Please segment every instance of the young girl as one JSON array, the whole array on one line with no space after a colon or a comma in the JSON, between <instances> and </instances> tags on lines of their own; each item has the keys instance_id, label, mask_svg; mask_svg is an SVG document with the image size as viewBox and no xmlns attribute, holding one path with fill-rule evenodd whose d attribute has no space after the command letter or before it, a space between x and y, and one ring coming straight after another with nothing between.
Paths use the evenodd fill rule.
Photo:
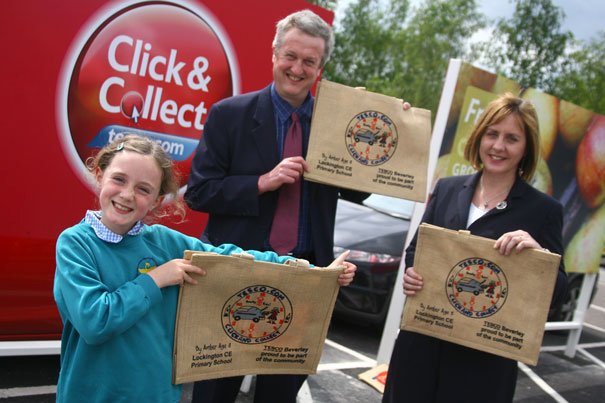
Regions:
<instances>
[{"instance_id":1,"label":"young girl","mask_svg":"<svg viewBox=\"0 0 605 403\"><path fill-rule=\"evenodd\" d=\"M215 252L226 255L243 250L234 245L227 244L215 247L161 225L148 225L143 222L151 215L158 216L172 214L183 217L184 209L177 198L178 184L172 162L157 143L143 137L129 135L105 147L87 164L97 183L100 211L88 211L80 223L64 231L58 238L56 249L57 266L54 287L54 296L64 324L61 349L61 368L57 389L57 402L117 402L122 401L179 402L182 386L171 384L173 341L178 290L176 286L184 283L197 284L191 274L204 275L204 270L180 258L186 249ZM337 282L343 286L351 283L356 267L344 260L344 253L332 265L344 264L346 269ZM258 260L282 263L291 258L270 252L247 251ZM165 196L172 196L171 210L161 204Z\"/></svg>"}]
</instances>

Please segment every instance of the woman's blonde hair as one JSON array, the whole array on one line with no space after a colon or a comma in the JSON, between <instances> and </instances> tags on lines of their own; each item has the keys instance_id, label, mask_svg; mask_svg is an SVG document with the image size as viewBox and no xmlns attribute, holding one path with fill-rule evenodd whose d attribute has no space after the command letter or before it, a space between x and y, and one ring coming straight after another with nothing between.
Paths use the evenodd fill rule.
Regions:
<instances>
[{"instance_id":1,"label":"woman's blonde hair","mask_svg":"<svg viewBox=\"0 0 605 403\"><path fill-rule=\"evenodd\" d=\"M153 215L144 221L150 222L154 219L158 219L172 215L178 217L179 221L183 221L185 216L185 209L182 201L178 196L180 185L180 175L177 171L171 158L165 153L160 144L146 137L133 134L128 134L122 137L105 146L94 157L89 157L86 161L86 165L89 171L94 175L100 170L104 172L111 163L117 153L125 151L135 152L139 154L152 156L160 168L162 173L159 196L163 197L164 201L161 206L153 210Z\"/></svg>"},{"instance_id":2,"label":"woman's blonde hair","mask_svg":"<svg viewBox=\"0 0 605 403\"><path fill-rule=\"evenodd\" d=\"M520 175L524 180L529 181L533 177L539 160L540 153L539 125L536 111L532 103L516 96L510 93L506 93L489 103L472 132L468 140L464 150L464 156L471 164L474 168L478 170L482 169L483 165L479 155L480 142L488 127L498 123L510 115L514 115L523 129L526 136L526 146L525 153L519 164L518 170Z\"/></svg>"}]
</instances>

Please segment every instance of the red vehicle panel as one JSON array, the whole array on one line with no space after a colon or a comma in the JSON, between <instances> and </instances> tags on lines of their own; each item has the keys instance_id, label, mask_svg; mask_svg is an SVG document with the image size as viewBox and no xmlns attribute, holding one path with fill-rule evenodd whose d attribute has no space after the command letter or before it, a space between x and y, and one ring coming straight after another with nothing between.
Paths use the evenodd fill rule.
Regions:
<instances>
[{"instance_id":1,"label":"red vehicle panel","mask_svg":"<svg viewBox=\"0 0 605 403\"><path fill-rule=\"evenodd\" d=\"M138 130L166 142L173 140L184 152L177 164L186 178L192 155L208 111L213 103L227 96L262 88L272 80L271 45L276 21L295 10L311 8L329 22L333 19L332 13L299 0L288 1L268 0L262 2L209 0L191 1L130 1L11 0L3 2L0 16L0 35L3 39L2 55L3 101L2 137L6 143L2 163L2 196L0 203L3 218L0 230L0 341L60 339L61 323L52 294L55 265L55 241L62 230L80 221L86 210L96 207L94 186L86 180L83 161L103 142L122 130ZM206 222L206 215L189 211L186 223L168 225L192 236L199 236Z\"/></svg>"}]
</instances>

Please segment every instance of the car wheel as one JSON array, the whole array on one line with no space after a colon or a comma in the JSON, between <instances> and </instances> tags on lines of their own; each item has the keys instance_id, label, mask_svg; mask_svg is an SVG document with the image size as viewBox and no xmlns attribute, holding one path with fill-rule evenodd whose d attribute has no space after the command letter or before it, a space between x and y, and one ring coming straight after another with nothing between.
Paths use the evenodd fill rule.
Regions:
<instances>
[{"instance_id":1,"label":"car wheel","mask_svg":"<svg viewBox=\"0 0 605 403\"><path fill-rule=\"evenodd\" d=\"M239 321L241 319L240 316L234 316L234 320Z\"/></svg>"},{"instance_id":2,"label":"car wheel","mask_svg":"<svg viewBox=\"0 0 605 403\"><path fill-rule=\"evenodd\" d=\"M253 320L252 318L253 322L258 323L259 322L259 318L253 318Z\"/></svg>"},{"instance_id":3,"label":"car wheel","mask_svg":"<svg viewBox=\"0 0 605 403\"><path fill-rule=\"evenodd\" d=\"M457 289L458 292L462 292L462 290L459 286Z\"/></svg>"},{"instance_id":4,"label":"car wheel","mask_svg":"<svg viewBox=\"0 0 605 403\"><path fill-rule=\"evenodd\" d=\"M563 303L556 309L549 314L549 321L570 321L573 319L573 315L578 303L583 281L583 275L576 275L571 278L572 274L569 275L568 291ZM598 281L597 280L593 289L590 300L591 302L595 294Z\"/></svg>"}]
</instances>

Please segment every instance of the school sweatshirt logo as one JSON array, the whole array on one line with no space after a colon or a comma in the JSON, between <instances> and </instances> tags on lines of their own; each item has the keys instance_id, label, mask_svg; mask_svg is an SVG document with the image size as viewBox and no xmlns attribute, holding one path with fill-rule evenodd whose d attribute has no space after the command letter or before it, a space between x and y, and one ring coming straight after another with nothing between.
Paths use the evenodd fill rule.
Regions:
<instances>
[{"instance_id":1,"label":"school sweatshirt logo","mask_svg":"<svg viewBox=\"0 0 605 403\"><path fill-rule=\"evenodd\" d=\"M502 308L508 295L508 285L506 277L501 268L489 260L477 257L472 257L461 261L452 268L448 276L446 284L446 293L449 301L458 312L470 318L484 318L492 315Z\"/></svg>"},{"instance_id":2,"label":"school sweatshirt logo","mask_svg":"<svg viewBox=\"0 0 605 403\"><path fill-rule=\"evenodd\" d=\"M190 170L191 160L204 126L205 119L212 104L239 91L239 80L235 60L228 37L212 15L201 5L196 3L161 1L115 2L96 16L80 34L66 59L60 84L57 111L63 145L74 170L89 181L84 161L98 149L128 133L144 135L158 142L175 161L180 172L187 174ZM183 177L182 185L186 184L188 177Z\"/></svg>"},{"instance_id":3,"label":"school sweatshirt logo","mask_svg":"<svg viewBox=\"0 0 605 403\"><path fill-rule=\"evenodd\" d=\"M368 110L357 114L350 122L347 127L345 137L346 147L351 156L358 162L363 165L375 166L380 165L388 161L394 154L398 140L397 130L392 120L386 115L380 112Z\"/></svg>"},{"instance_id":4,"label":"school sweatshirt logo","mask_svg":"<svg viewBox=\"0 0 605 403\"><path fill-rule=\"evenodd\" d=\"M277 338L286 332L291 322L293 313L291 302L283 292L276 288L265 285L254 285L241 290L235 294L224 304L221 315L223 328L227 335L235 341L244 344L257 344L269 342Z\"/></svg>"},{"instance_id":5,"label":"school sweatshirt logo","mask_svg":"<svg viewBox=\"0 0 605 403\"><path fill-rule=\"evenodd\" d=\"M154 259L155 258L147 257L142 259L138 262L137 267L138 272L142 274L147 273L156 268L157 264Z\"/></svg>"}]
</instances>

